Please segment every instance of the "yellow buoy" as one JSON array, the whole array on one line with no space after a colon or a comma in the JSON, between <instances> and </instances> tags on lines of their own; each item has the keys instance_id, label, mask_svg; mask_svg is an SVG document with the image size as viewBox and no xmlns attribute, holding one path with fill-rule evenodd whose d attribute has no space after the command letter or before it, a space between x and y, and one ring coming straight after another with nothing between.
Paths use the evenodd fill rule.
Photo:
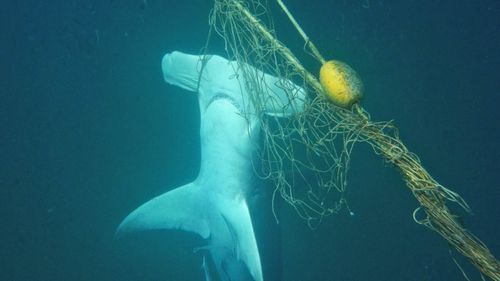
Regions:
<instances>
[{"instance_id":1,"label":"yellow buoy","mask_svg":"<svg viewBox=\"0 0 500 281\"><path fill-rule=\"evenodd\" d=\"M320 82L325 92L332 102L341 107L348 108L361 99L362 95L362 83L358 75L351 67L344 63L334 60L330 60L323 64L320 70Z\"/></svg>"}]
</instances>

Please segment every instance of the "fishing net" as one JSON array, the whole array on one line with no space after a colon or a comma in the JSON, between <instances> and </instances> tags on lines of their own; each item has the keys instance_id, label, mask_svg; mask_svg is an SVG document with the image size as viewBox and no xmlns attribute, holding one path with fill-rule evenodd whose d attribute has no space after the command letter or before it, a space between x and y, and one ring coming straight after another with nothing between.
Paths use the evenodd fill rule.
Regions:
<instances>
[{"instance_id":1,"label":"fishing net","mask_svg":"<svg viewBox=\"0 0 500 281\"><path fill-rule=\"evenodd\" d=\"M265 30L251 23L257 19L249 14L242 16L247 11L243 3L230 1L216 1L211 19L212 27L224 38L226 50L230 58L239 62L246 82L245 86L250 94L260 120L264 138L263 147L259 150L262 154L257 173L263 177L274 181L277 193L295 208L300 217L305 218L312 228L324 217L337 212L347 203L345 196L350 157L353 146L360 139L358 121L344 109L334 106L325 96L316 94L318 85L311 85L304 77L305 71L289 61L291 57L297 61L289 51L283 52L280 48L286 48L270 37L271 33L262 34ZM290 108L303 103L302 108L286 118L266 115L266 109L270 94L269 88L253 68L244 67L250 65L281 79L278 83L287 94L288 102L282 105L284 113ZM268 16L267 9L261 2L248 2L254 15ZM307 94L307 100L296 100L302 98L296 94L297 89L285 81L292 81L303 88ZM272 20L267 18L270 27L272 30Z\"/></svg>"},{"instance_id":2,"label":"fishing net","mask_svg":"<svg viewBox=\"0 0 500 281\"><path fill-rule=\"evenodd\" d=\"M376 154L380 155L400 171L407 186L421 205L413 212L415 221L437 232L485 274L494 280L500 280L500 265L484 244L467 230L463 228L446 206L446 202L454 202L469 212L466 202L456 193L438 183L423 167L417 155L411 153L401 141L396 128L389 122L373 122L366 111L357 103L339 106L331 102L317 78L306 70L294 54L276 38L274 27L267 3L263 0L216 0L210 16L210 28L223 38L226 54L229 58L238 62L238 72L244 76L245 87L256 110L263 133L263 143L257 173L275 183L275 195L279 194L314 228L324 217L340 211L344 206L350 211L346 198L347 178L351 153L356 143L368 143ZM272 96L262 74L254 69L259 69L278 78L277 86L286 92L288 102L280 105L283 109L283 114L266 114L266 107ZM321 64L325 61L282 2L277 0L304 39L308 48ZM360 81L355 72L346 67L347 78L357 87L361 87ZM286 81L291 81L302 87L308 95L304 101L297 93L297 88ZM304 104L291 115L285 113L298 104Z\"/></svg>"}]
</instances>

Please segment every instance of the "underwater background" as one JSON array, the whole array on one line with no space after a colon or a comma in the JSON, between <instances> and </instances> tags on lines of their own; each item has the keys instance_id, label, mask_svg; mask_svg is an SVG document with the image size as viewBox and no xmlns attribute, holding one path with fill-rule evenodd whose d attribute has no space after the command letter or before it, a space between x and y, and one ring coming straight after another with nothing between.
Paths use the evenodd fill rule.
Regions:
<instances>
[{"instance_id":1,"label":"underwater background","mask_svg":"<svg viewBox=\"0 0 500 281\"><path fill-rule=\"evenodd\" d=\"M0 141L0 280L203 280L200 254L193 254L193 247L204 245L197 237L174 231L138 234L116 239L114 229L128 213L150 198L193 180L199 170L199 115L196 95L166 84L162 79L160 64L163 54L175 50L200 54L208 35L208 15L213 2L203 0L167 1L163 0L84 1L80 0L26 1L3 0L0 11L0 121L2 126ZM424 166L437 181L462 195L474 212L470 216L454 206L465 226L481 239L498 259L500 255L500 71L500 2L496 0L412 1L360 0L310 1L288 0L286 4L325 57L348 62L360 75L366 88L362 104L375 120L394 120L404 143L420 157ZM412 221L412 211L418 206L396 170L380 158L364 143L355 147L349 174L348 200L354 216L345 211L328 218L314 231L285 203L278 199L278 225L272 217L269 194L264 192L251 207L266 280L464 280L452 257L456 258L472 280L480 280L478 272L455 251L450 255L448 244L436 234ZM303 41L273 2L271 6L278 37L300 57L313 73L320 69L312 58L302 53ZM215 36L209 51L223 55L221 39ZM255 183L270 189L270 182Z\"/></svg>"}]
</instances>

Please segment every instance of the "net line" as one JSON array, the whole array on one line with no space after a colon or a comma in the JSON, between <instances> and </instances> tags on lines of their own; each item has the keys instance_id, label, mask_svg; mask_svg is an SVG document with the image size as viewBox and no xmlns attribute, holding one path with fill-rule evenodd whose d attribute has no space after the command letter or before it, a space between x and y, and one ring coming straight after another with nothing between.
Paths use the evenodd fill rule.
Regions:
<instances>
[{"instance_id":1,"label":"net line","mask_svg":"<svg viewBox=\"0 0 500 281\"><path fill-rule=\"evenodd\" d=\"M216 0L210 16L210 27L223 38L226 52L229 58L238 62L247 84L243 85L249 93L260 119L264 138L261 158L262 164L257 172L263 177L273 180L277 192L313 227L325 217L341 210L343 206L348 207L345 195L351 153L355 143L365 143L371 146L373 151L399 170L407 186L420 205L414 212L414 220L439 234L460 253L466 257L484 274L494 280L500 280L500 264L481 241L462 226L446 205L447 202L453 202L470 212L469 206L458 194L440 184L426 171L417 155L409 151L399 137L397 128L390 122L376 122L371 120L370 116L358 103L349 110L333 105L325 96L322 88L315 76L309 73L291 51L276 38L267 2L258 0ZM295 90L285 81L291 81L304 88L307 94L303 110L287 118L264 118L265 107L270 94L262 76L251 70L248 65L280 78L280 84L287 94L289 102L284 108L293 106L297 98Z\"/></svg>"},{"instance_id":2,"label":"net line","mask_svg":"<svg viewBox=\"0 0 500 281\"><path fill-rule=\"evenodd\" d=\"M260 150L261 165L256 165L258 174L263 178L270 179L275 183L275 193L279 195L295 209L300 217L307 220L311 227L320 222L324 217L340 211L344 205L348 207L345 195L350 158L353 147L360 137L356 119L350 118L347 110L334 106L322 95L316 95L316 89L303 77L306 72L299 69L290 61L291 52L283 53L278 50L275 43L260 35L262 30L252 23L252 18L242 16L241 5L251 5L246 9L251 9L256 16L268 17L267 7L260 2L250 2L216 1L210 20L211 25L218 34L222 36L227 54L231 60L238 61L247 85L243 85L250 94L251 100L261 121L264 142ZM269 102L269 90L262 78L252 69L244 66L249 65L279 78L280 87L286 91L289 102L282 107L284 112L298 102L304 102L303 109L286 118L266 116L265 109ZM286 82L291 81L305 89L308 98L304 101L297 101L296 89ZM266 18L267 22L272 26L271 18ZM346 110L345 114L338 113Z\"/></svg>"}]
</instances>

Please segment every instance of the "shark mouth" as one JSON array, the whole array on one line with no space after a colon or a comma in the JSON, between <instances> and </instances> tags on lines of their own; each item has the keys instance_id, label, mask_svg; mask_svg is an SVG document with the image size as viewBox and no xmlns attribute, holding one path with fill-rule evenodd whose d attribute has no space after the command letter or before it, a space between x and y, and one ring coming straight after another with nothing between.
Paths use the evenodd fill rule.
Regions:
<instances>
[{"instance_id":1,"label":"shark mouth","mask_svg":"<svg viewBox=\"0 0 500 281\"><path fill-rule=\"evenodd\" d=\"M214 102L219 100L223 100L228 102L235 107L240 114L244 113L243 112L243 109L239 103L232 97L226 94L222 93L218 93L211 98L207 104L206 109Z\"/></svg>"}]
</instances>

